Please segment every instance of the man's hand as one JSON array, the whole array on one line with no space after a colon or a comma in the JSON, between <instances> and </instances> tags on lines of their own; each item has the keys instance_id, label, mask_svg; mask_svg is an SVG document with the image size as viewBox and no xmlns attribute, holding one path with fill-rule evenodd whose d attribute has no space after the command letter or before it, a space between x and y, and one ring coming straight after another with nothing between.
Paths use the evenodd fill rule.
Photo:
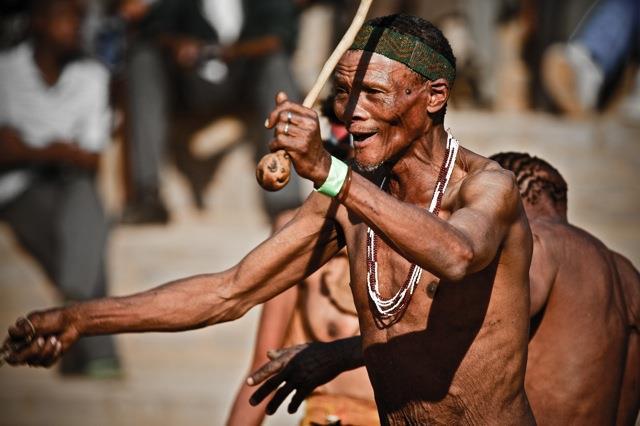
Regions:
<instances>
[{"instance_id":1,"label":"man's hand","mask_svg":"<svg viewBox=\"0 0 640 426\"><path fill-rule=\"evenodd\" d=\"M57 140L42 149L41 155L46 161L54 164L58 164L66 166L70 166L90 171L96 171L99 165L100 157L99 154L87 151L81 148L76 144L71 141Z\"/></svg>"},{"instance_id":2,"label":"man's hand","mask_svg":"<svg viewBox=\"0 0 640 426\"><path fill-rule=\"evenodd\" d=\"M9 335L5 340L2 347L3 351L9 349L9 353L4 360L11 365L24 365L49 367L55 363L61 356L79 337L79 333L73 326L66 309L52 309L46 311L34 312L23 318L18 319L8 330Z\"/></svg>"},{"instance_id":3,"label":"man's hand","mask_svg":"<svg viewBox=\"0 0 640 426\"><path fill-rule=\"evenodd\" d=\"M332 380L342 372L361 366L361 342L359 337L328 343L316 342L268 352L271 361L249 376L246 382L250 385L256 385L263 381L268 379L251 397L250 402L253 406L260 404L263 400L283 383L286 383L277 390L266 408L266 413L270 415L274 413L291 392L296 391L288 407L288 413L294 413L307 396L311 394L316 388ZM354 358L353 343L357 345L356 355Z\"/></svg>"},{"instance_id":4,"label":"man's hand","mask_svg":"<svg viewBox=\"0 0 640 426\"><path fill-rule=\"evenodd\" d=\"M9 166L31 164L39 165L46 164L71 166L91 171L95 171L98 167L100 156L99 154L87 151L81 148L73 141L65 140L57 140L53 141L42 148L35 148L26 144L18 131L13 128L5 126L0 126L0 165L4 164Z\"/></svg>"},{"instance_id":5,"label":"man's hand","mask_svg":"<svg viewBox=\"0 0 640 426\"><path fill-rule=\"evenodd\" d=\"M202 41L195 38L183 36L166 36L161 39L161 44L165 46L169 49L171 56L177 65L187 69L192 68L196 65L199 60L204 43Z\"/></svg>"},{"instance_id":6,"label":"man's hand","mask_svg":"<svg viewBox=\"0 0 640 426\"><path fill-rule=\"evenodd\" d=\"M285 93L281 92L276 95L276 107L269 116L265 124L267 128L274 129L275 138L270 144L270 151L285 150L291 158L295 168L299 175L314 182L316 187L320 186L327 178L331 164L330 154L324 149L320 134L320 127L317 114L314 110L289 101Z\"/></svg>"},{"instance_id":7,"label":"man's hand","mask_svg":"<svg viewBox=\"0 0 640 426\"><path fill-rule=\"evenodd\" d=\"M0 126L0 154L0 163L4 162L17 161L15 162L23 161L26 157L28 152L28 148L24 143L19 132L12 127L4 126Z\"/></svg>"}]
</instances>

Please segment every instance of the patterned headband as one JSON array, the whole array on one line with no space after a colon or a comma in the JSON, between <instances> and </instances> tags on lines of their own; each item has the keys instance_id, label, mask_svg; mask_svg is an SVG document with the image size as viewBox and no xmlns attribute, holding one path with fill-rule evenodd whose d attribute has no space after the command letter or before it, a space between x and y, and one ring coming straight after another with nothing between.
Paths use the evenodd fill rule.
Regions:
<instances>
[{"instance_id":1,"label":"patterned headband","mask_svg":"<svg viewBox=\"0 0 640 426\"><path fill-rule=\"evenodd\" d=\"M349 50L360 50L377 53L404 64L429 80L436 80L444 77L451 85L455 78L455 70L449 61L419 38L411 35L400 33L392 29L368 24L364 24Z\"/></svg>"}]
</instances>

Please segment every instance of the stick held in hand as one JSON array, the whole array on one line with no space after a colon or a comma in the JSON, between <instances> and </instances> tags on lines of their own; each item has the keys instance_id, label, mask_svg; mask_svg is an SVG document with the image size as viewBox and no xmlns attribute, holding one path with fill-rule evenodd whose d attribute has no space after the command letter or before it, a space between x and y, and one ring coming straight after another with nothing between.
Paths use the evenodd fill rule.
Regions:
<instances>
[{"instance_id":1,"label":"stick held in hand","mask_svg":"<svg viewBox=\"0 0 640 426\"><path fill-rule=\"evenodd\" d=\"M341 40L325 63L319 75L310 91L303 102L303 106L311 108L315 102L320 92L336 66L343 54L349 49L366 18L367 14L373 0L362 0L352 22ZM289 157L284 150L279 150L263 157L258 164L256 170L256 177L258 182L262 188L268 191L277 191L283 188L288 182L290 178L291 162Z\"/></svg>"}]
</instances>

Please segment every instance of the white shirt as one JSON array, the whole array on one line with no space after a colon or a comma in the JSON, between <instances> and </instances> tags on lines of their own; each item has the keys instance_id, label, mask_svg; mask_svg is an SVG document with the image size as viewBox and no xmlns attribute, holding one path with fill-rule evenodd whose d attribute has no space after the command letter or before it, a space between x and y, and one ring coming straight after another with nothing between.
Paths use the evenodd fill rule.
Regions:
<instances>
[{"instance_id":1,"label":"white shirt","mask_svg":"<svg viewBox=\"0 0 640 426\"><path fill-rule=\"evenodd\" d=\"M202 0L202 11L205 18L216 31L218 35L219 41L222 45L229 45L238 40L242 28L244 16L240 0Z\"/></svg>"},{"instance_id":2,"label":"white shirt","mask_svg":"<svg viewBox=\"0 0 640 426\"><path fill-rule=\"evenodd\" d=\"M43 148L55 140L70 140L87 151L100 152L108 141L111 123L111 116L109 106L109 76L107 70L97 62L90 60L78 60L67 65L63 70L57 82L51 87L45 83L34 60L32 46L26 42L0 55L0 126L8 126L18 130L24 143L32 147ZM29 171L23 170L0 175L0 203L6 202L14 198L27 187L31 176Z\"/></svg>"}]
</instances>

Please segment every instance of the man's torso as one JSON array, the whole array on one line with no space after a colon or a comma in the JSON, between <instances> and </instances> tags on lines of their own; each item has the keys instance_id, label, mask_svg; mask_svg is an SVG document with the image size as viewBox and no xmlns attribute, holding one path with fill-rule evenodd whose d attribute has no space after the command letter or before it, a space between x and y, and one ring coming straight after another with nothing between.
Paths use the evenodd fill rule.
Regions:
<instances>
[{"instance_id":1,"label":"man's torso","mask_svg":"<svg viewBox=\"0 0 640 426\"><path fill-rule=\"evenodd\" d=\"M505 240L492 262L483 270L468 276L459 282L442 282L425 270L402 318L387 329L376 326L366 286L366 224L339 206L335 217L344 230L351 264L352 290L359 315L366 364L382 419L392 423L489 423L508 418L517 425L532 421L523 388L527 343L529 294L528 283L531 237L524 213L512 224ZM378 256L381 293L385 298L394 294L405 280L410 267L410 263L381 242ZM444 198L440 216L446 220L457 207L457 191L467 175L487 162L480 157L466 154L474 159L465 171L457 170ZM419 234L415 238L430 238Z\"/></svg>"},{"instance_id":2,"label":"man's torso","mask_svg":"<svg viewBox=\"0 0 640 426\"><path fill-rule=\"evenodd\" d=\"M609 250L599 241L582 230L562 223L535 220L531 222L533 232L546 243L559 267L545 306L539 315L541 319L534 317L529 351L526 381L526 390L536 417L539 423L613 424L615 420L627 346L627 335L624 310L619 279Z\"/></svg>"}]
</instances>

